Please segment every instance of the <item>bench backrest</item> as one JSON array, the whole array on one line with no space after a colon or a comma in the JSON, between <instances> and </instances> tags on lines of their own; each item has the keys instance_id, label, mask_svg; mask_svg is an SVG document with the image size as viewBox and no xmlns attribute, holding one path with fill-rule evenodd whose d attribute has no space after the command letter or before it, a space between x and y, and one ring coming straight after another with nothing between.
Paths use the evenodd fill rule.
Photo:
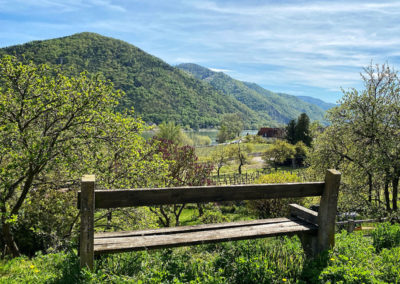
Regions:
<instances>
[{"instance_id":1,"label":"bench backrest","mask_svg":"<svg viewBox=\"0 0 400 284\"><path fill-rule=\"evenodd\" d=\"M324 190L325 182L310 182L306 183L268 184L244 185L214 186L203 186L181 187L132 189L124 190L94 190L94 200L95 208L103 208L103 209L124 207L162 205L192 203L233 201L278 198L304 197L315 196L321 196ZM82 179L82 183L90 183L94 182L94 176L86 176ZM80 200L81 192L78 192L78 200Z\"/></svg>"}]
</instances>

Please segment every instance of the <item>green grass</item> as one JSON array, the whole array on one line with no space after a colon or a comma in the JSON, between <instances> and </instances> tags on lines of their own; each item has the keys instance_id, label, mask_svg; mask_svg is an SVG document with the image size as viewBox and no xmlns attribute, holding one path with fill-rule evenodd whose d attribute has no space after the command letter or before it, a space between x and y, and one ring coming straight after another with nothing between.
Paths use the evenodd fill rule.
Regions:
<instances>
[{"instance_id":1,"label":"green grass","mask_svg":"<svg viewBox=\"0 0 400 284\"><path fill-rule=\"evenodd\" d=\"M382 242L374 243L375 238L383 240L392 238L399 231L399 226L384 225L377 229L377 237L366 237L360 232L349 234L345 232L336 234L336 245L334 249L313 260L306 260L298 237L283 237L241 241L179 248L105 255L96 260L94 272L78 270L78 258L75 251L57 253L37 256L31 259L24 257L0 261L0 283L232 283L395 283L399 283L400 275L400 243L385 242L385 247L381 246Z\"/></svg>"}]
</instances>

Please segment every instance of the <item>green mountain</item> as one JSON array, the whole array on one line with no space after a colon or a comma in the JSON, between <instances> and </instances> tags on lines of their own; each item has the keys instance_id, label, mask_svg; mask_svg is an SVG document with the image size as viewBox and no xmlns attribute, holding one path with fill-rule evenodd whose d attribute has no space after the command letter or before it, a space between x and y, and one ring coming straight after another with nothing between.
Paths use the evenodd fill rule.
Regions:
<instances>
[{"instance_id":1,"label":"green mountain","mask_svg":"<svg viewBox=\"0 0 400 284\"><path fill-rule=\"evenodd\" d=\"M314 104L318 106L324 110L326 111L338 105L335 104L326 102L316 98L307 96L299 96L297 97L304 101L309 103Z\"/></svg>"},{"instance_id":2,"label":"green mountain","mask_svg":"<svg viewBox=\"0 0 400 284\"><path fill-rule=\"evenodd\" d=\"M102 73L106 79L111 80L117 89L123 90L127 95L121 103L121 108L129 108L133 106L136 114L140 115L146 122L160 123L164 121L174 121L182 125L189 125L194 128L201 127L208 127L218 125L221 115L227 113L240 113L244 119L246 127L255 127L269 122L274 123L268 115L261 115L233 97L216 90L210 85L197 79L128 43L122 41L92 33L81 33L70 36L48 40L30 42L22 45L18 45L0 49L0 56L7 54L15 55L21 60L26 62L31 60L37 64L44 63L59 65L73 75L86 70L91 73Z\"/></svg>"},{"instance_id":3,"label":"green mountain","mask_svg":"<svg viewBox=\"0 0 400 284\"><path fill-rule=\"evenodd\" d=\"M190 63L177 65L177 67L193 75L194 77L209 83L212 86L223 93L236 99L258 113L262 117L266 119L271 118L279 123L286 123L290 120L297 117L304 112L309 116L311 120L318 120L322 121L324 116L325 111L318 106L312 103L306 102L295 96L279 93L275 93L267 90L254 83L243 82L232 78L221 72L216 72L198 65Z\"/></svg>"}]
</instances>

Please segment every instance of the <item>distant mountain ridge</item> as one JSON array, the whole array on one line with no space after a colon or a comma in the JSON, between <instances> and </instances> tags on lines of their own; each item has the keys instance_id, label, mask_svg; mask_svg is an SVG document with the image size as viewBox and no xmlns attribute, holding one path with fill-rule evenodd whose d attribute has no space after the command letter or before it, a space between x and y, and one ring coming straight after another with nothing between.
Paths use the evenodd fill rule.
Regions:
<instances>
[{"instance_id":1,"label":"distant mountain ridge","mask_svg":"<svg viewBox=\"0 0 400 284\"><path fill-rule=\"evenodd\" d=\"M45 63L52 65L59 65L71 75L75 75L85 70L93 74L100 73L107 79L113 82L116 89L121 89L127 94L121 104L121 108L127 108L134 107L136 114L141 116L144 121L158 124L164 121L174 121L182 125L189 125L193 128L200 128L217 126L222 115L228 113L239 113L243 117L246 128L257 128L261 126L275 126L286 122L292 118L296 118L301 112L305 112L313 119L321 120L323 116L323 111L313 105L302 102L282 101L281 96L263 89L259 86L237 81L222 73L215 72L205 68L200 78L174 67L130 44L120 40L102 36L98 34L85 32L65 37L40 41L36 41L0 49L0 56L10 54L15 56L24 62L32 61L38 64Z\"/></svg>"},{"instance_id":2,"label":"distant mountain ridge","mask_svg":"<svg viewBox=\"0 0 400 284\"><path fill-rule=\"evenodd\" d=\"M208 83L218 90L225 94L233 97L251 109L263 116L272 118L280 124L285 124L290 120L297 117L304 112L313 120L318 120L323 121L325 111L316 104L304 101L298 97L281 93L275 93L265 89L254 83L244 82L234 79L222 72L215 72L209 69L193 63L186 63L175 66L191 74L195 77Z\"/></svg>"},{"instance_id":3,"label":"distant mountain ridge","mask_svg":"<svg viewBox=\"0 0 400 284\"><path fill-rule=\"evenodd\" d=\"M337 104L325 102L325 101L313 97L305 96L297 96L297 97L306 102L317 105L318 106L322 109L326 111L336 106L337 106Z\"/></svg>"}]
</instances>

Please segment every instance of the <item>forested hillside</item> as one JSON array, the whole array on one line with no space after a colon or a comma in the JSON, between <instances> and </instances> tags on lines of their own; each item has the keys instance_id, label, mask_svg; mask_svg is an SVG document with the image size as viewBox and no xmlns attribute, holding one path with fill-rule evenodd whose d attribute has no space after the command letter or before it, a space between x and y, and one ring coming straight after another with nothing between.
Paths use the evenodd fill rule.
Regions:
<instances>
[{"instance_id":1,"label":"forested hillside","mask_svg":"<svg viewBox=\"0 0 400 284\"><path fill-rule=\"evenodd\" d=\"M232 78L221 72L216 72L198 65L190 63L177 65L177 67L191 74L195 77L209 83L219 91L238 100L256 112L265 119L272 118L279 123L286 123L290 120L297 117L302 113L307 113L312 120L323 120L324 110L312 103L304 101L295 96L279 93L275 93L267 90L254 83L243 82Z\"/></svg>"},{"instance_id":2,"label":"forested hillside","mask_svg":"<svg viewBox=\"0 0 400 284\"><path fill-rule=\"evenodd\" d=\"M115 88L123 90L127 95L121 103L120 108L135 107L135 113L141 116L146 122L159 124L163 121L173 121L182 125L189 125L194 128L218 126L221 114L232 113L238 113L243 117L246 128L257 128L262 125L276 126L296 117L301 113L306 112L312 120L322 120L325 111L313 104L304 102L296 97L283 94L277 94L266 90L255 84L238 81L222 73L218 73L194 64L182 64L176 68L128 43L122 41L92 33L81 33L70 36L48 40L31 42L24 44L0 49L0 56L6 54L14 55L24 62L32 61L38 64L45 63L61 66L75 76L82 71L86 70L92 73L101 73L108 79L114 83Z\"/></svg>"},{"instance_id":3,"label":"forested hillside","mask_svg":"<svg viewBox=\"0 0 400 284\"><path fill-rule=\"evenodd\" d=\"M233 98L215 90L212 86L196 79L177 68L171 66L159 59L147 53L132 45L122 41L92 33L81 33L66 37L48 40L31 42L24 44L0 49L0 55L11 54L26 62L31 60L36 63L45 63L61 65L66 69L73 67L70 72L73 76L85 70L94 73L102 73L105 77L113 82L116 88L125 91L127 95L122 103L122 107L134 107L136 112L147 122L161 123L163 121L172 121L184 125L188 124L192 127L206 127L218 125L220 116L225 113L240 113L244 119L246 127L254 127L267 123L270 118L266 116L260 117L257 113Z\"/></svg>"},{"instance_id":4,"label":"forested hillside","mask_svg":"<svg viewBox=\"0 0 400 284\"><path fill-rule=\"evenodd\" d=\"M318 106L324 110L328 110L336 106L336 104L326 102L316 98L307 96L299 96L297 97L304 101L309 103L314 104Z\"/></svg>"}]
</instances>

